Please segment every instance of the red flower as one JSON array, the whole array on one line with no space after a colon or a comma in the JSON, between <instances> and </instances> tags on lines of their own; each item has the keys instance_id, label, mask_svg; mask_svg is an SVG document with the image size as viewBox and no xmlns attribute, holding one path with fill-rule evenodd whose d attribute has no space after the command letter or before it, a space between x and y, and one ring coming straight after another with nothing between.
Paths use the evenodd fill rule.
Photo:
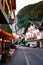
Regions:
<instances>
[{"instance_id":1,"label":"red flower","mask_svg":"<svg viewBox=\"0 0 43 65\"><path fill-rule=\"evenodd\" d=\"M13 54L8 53L8 56L13 56Z\"/></svg>"}]
</instances>

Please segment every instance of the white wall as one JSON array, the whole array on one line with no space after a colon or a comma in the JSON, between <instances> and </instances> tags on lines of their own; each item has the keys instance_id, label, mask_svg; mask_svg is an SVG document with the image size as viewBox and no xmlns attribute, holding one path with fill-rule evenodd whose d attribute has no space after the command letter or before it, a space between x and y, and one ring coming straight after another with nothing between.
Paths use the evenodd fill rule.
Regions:
<instances>
[{"instance_id":1,"label":"white wall","mask_svg":"<svg viewBox=\"0 0 43 65\"><path fill-rule=\"evenodd\" d=\"M24 30L24 28L20 29L16 32L19 34L23 34Z\"/></svg>"},{"instance_id":2,"label":"white wall","mask_svg":"<svg viewBox=\"0 0 43 65\"><path fill-rule=\"evenodd\" d=\"M43 40L43 30L41 33L41 37Z\"/></svg>"},{"instance_id":3,"label":"white wall","mask_svg":"<svg viewBox=\"0 0 43 65\"><path fill-rule=\"evenodd\" d=\"M25 35L26 39L32 38L35 38L40 39L41 37L41 35L39 29L36 29L34 25L33 27L32 24L28 29L27 33L26 31L26 37Z\"/></svg>"}]
</instances>

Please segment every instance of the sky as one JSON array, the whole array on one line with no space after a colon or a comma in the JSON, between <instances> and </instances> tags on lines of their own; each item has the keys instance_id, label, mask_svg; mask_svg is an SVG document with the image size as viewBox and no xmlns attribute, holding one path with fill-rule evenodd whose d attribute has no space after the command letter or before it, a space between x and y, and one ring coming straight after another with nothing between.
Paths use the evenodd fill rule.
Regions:
<instances>
[{"instance_id":1,"label":"sky","mask_svg":"<svg viewBox=\"0 0 43 65\"><path fill-rule=\"evenodd\" d=\"M40 1L43 1L41 0L16 0L16 6L15 15L16 13L16 16L20 9L21 9L25 6L27 6L27 5L36 3Z\"/></svg>"}]
</instances>

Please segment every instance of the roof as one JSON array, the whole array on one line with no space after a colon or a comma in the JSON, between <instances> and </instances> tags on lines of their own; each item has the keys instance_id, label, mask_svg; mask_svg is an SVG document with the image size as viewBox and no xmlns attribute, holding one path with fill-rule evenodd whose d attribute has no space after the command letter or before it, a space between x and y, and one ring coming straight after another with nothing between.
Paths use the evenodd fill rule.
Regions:
<instances>
[{"instance_id":1,"label":"roof","mask_svg":"<svg viewBox=\"0 0 43 65\"><path fill-rule=\"evenodd\" d=\"M43 21L32 21L32 22L40 31L43 30Z\"/></svg>"},{"instance_id":2,"label":"roof","mask_svg":"<svg viewBox=\"0 0 43 65\"><path fill-rule=\"evenodd\" d=\"M40 27L41 26L41 22L37 21L32 21L32 23L38 27Z\"/></svg>"},{"instance_id":3,"label":"roof","mask_svg":"<svg viewBox=\"0 0 43 65\"><path fill-rule=\"evenodd\" d=\"M28 29L28 27L31 25L29 24L35 25L35 27L39 29L41 32L43 29L43 21L29 21L26 28L25 27L24 34L25 34Z\"/></svg>"}]
</instances>

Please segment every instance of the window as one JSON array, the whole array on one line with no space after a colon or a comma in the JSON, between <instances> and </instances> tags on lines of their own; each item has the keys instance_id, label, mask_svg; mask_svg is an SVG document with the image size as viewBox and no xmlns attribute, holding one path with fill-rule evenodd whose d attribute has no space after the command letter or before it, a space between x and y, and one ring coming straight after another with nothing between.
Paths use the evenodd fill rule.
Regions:
<instances>
[{"instance_id":1,"label":"window","mask_svg":"<svg viewBox=\"0 0 43 65\"><path fill-rule=\"evenodd\" d=\"M8 8L5 2L5 11L8 16Z\"/></svg>"},{"instance_id":2,"label":"window","mask_svg":"<svg viewBox=\"0 0 43 65\"><path fill-rule=\"evenodd\" d=\"M10 0L7 0L8 4L8 5L11 11L11 9Z\"/></svg>"}]
</instances>

